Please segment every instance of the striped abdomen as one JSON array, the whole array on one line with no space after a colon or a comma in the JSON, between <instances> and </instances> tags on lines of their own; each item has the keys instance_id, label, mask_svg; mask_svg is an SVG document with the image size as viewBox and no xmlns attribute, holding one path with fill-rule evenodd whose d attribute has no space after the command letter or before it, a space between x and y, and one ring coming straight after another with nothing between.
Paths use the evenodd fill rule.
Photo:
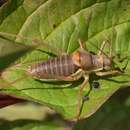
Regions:
<instances>
[{"instance_id":1,"label":"striped abdomen","mask_svg":"<svg viewBox=\"0 0 130 130\"><path fill-rule=\"evenodd\" d=\"M47 61L42 62L29 66L28 72L30 73L28 74L32 74L31 75L40 79L55 79L57 77L68 76L74 73L78 68L78 66L77 66L73 63L72 56L70 55L65 55L51 59Z\"/></svg>"}]
</instances>

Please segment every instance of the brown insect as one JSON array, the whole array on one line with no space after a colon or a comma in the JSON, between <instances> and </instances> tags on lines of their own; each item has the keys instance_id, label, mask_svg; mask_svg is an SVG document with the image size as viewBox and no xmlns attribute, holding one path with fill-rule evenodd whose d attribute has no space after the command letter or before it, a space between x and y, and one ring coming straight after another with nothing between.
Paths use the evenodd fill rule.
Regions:
<instances>
[{"instance_id":1,"label":"brown insect","mask_svg":"<svg viewBox=\"0 0 130 130\"><path fill-rule=\"evenodd\" d=\"M104 41L101 46L99 51L98 54L95 55L87 51L86 50L83 43L79 39L79 48L71 54L68 54L64 53L61 55L57 57L38 63L30 65L27 70L27 73L33 77L38 79L43 80L53 79L67 81L72 81L79 80L82 76L84 79L84 80L80 87L80 89L78 95L77 114L77 119L79 119L80 115L81 105L82 97L82 93L85 86L87 86L87 84L89 80L89 76L91 73L95 73L98 76L102 76L119 74L121 72L117 70L111 70L112 60L111 47L109 48L110 50L109 56L106 56L103 52L103 50L107 42L108 41Z\"/></svg>"},{"instance_id":2,"label":"brown insect","mask_svg":"<svg viewBox=\"0 0 130 130\"><path fill-rule=\"evenodd\" d=\"M77 119L79 119L80 113L81 103L82 97L82 93L84 88L87 84L89 80L89 74L94 72L97 76L113 75L117 74L121 73L120 72L116 70L110 71L110 70L112 63L111 52L109 56L109 57L103 54L103 50L107 42L105 40L103 43L97 55L94 55L85 50L84 46L83 48L83 44L80 39L79 42L80 47L76 51L71 54L64 54L55 58L50 59L47 61L45 61L29 66L27 71L29 75L42 80L43 79L54 79L66 81L74 81L79 79L83 76L84 80L80 87L80 90L78 96L77 115ZM104 70L104 72L101 71Z\"/></svg>"}]
</instances>

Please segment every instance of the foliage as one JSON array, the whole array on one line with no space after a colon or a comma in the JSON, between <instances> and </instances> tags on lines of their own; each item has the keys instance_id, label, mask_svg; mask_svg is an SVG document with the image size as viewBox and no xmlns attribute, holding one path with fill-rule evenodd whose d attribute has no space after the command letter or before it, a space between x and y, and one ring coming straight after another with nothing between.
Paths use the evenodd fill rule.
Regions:
<instances>
[{"instance_id":1,"label":"foliage","mask_svg":"<svg viewBox=\"0 0 130 130\"><path fill-rule=\"evenodd\" d=\"M80 87L82 80L75 82L71 82L67 83L63 82L41 82L34 79L30 76L27 76L25 72L30 61L34 61L39 59L46 60L52 57L45 52L55 53L49 48L44 47L40 48L42 52L32 46L34 41L33 38L37 38L44 41L50 45L55 48L62 49L68 53L74 52L73 51L78 48L78 39L81 38L85 42L88 49L90 51L97 53L100 47L101 43L105 40L109 40L112 45L114 55L118 55L122 57L120 58L127 57L121 64L116 58L114 62L117 62L118 67L123 68L130 56L130 48L129 43L130 39L129 35L130 31L130 1L128 0L82 0L83 1L75 0L36 0L13 0L8 2L0 8L0 32L6 32L5 34L1 33L0 44L0 60L2 72L0 82L0 86L3 92L24 98L25 99L37 102L48 106L64 116L64 118L69 119L73 119L76 115L77 97ZM87 117L94 113L113 93L117 91L120 87L129 85L130 79L123 75L113 77L95 77L90 78L90 83L87 88L92 87L92 81L96 79L100 84L100 89L91 92L89 96L91 100L84 102L81 117ZM128 64L125 73L130 73L129 63ZM6 33L19 35L18 37L11 36ZM15 63L19 63L20 67L18 69ZM20 37L19 36L28 37L33 40ZM84 94L88 93L88 89L84 90ZM21 79L16 82L13 82L18 79ZM12 64L11 67L8 65Z\"/></svg>"}]
</instances>

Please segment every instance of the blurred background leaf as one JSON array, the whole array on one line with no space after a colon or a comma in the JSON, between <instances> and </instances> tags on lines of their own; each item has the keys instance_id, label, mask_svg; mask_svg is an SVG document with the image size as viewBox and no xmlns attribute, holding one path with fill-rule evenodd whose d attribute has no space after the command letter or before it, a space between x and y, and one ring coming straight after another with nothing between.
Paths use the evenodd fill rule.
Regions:
<instances>
[{"instance_id":1,"label":"blurred background leaf","mask_svg":"<svg viewBox=\"0 0 130 130\"><path fill-rule=\"evenodd\" d=\"M47 130L53 130L51 129L56 130L65 130L63 128L59 128L61 127L52 123L47 123L49 122L43 123L42 121L28 120L16 120L18 121L6 122L1 124L0 127L1 129L6 130L28 130L26 129L31 130L35 130L33 129L38 130L44 130L42 129Z\"/></svg>"}]
</instances>

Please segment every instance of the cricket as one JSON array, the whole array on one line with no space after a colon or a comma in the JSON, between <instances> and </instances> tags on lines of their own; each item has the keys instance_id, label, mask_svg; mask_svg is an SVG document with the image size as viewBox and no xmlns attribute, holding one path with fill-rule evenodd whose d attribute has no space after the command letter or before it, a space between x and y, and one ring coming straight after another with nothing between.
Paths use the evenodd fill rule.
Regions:
<instances>
[{"instance_id":1,"label":"cricket","mask_svg":"<svg viewBox=\"0 0 130 130\"><path fill-rule=\"evenodd\" d=\"M91 73L93 73L98 76L102 77L103 76L116 75L121 74L121 71L115 69L114 71L112 68L112 51L111 46L108 42L107 40L104 40L97 54L93 54L90 52L86 50L85 44L80 38L77 40L79 44L79 48L74 51L73 53L69 54L64 52L56 57L50 59L46 61L42 61L38 63L36 63L29 65L26 71L26 73L34 78L41 80L46 80L51 79L63 81L74 81L79 80L82 78L84 78L79 90L77 100L77 114L76 119L79 120L80 118L81 104L83 99L82 97L84 88L88 86L87 85L89 82L89 77ZM109 44L109 53L108 57L104 52L104 49L107 44ZM44 42L43 45L44 47Z\"/></svg>"}]
</instances>

